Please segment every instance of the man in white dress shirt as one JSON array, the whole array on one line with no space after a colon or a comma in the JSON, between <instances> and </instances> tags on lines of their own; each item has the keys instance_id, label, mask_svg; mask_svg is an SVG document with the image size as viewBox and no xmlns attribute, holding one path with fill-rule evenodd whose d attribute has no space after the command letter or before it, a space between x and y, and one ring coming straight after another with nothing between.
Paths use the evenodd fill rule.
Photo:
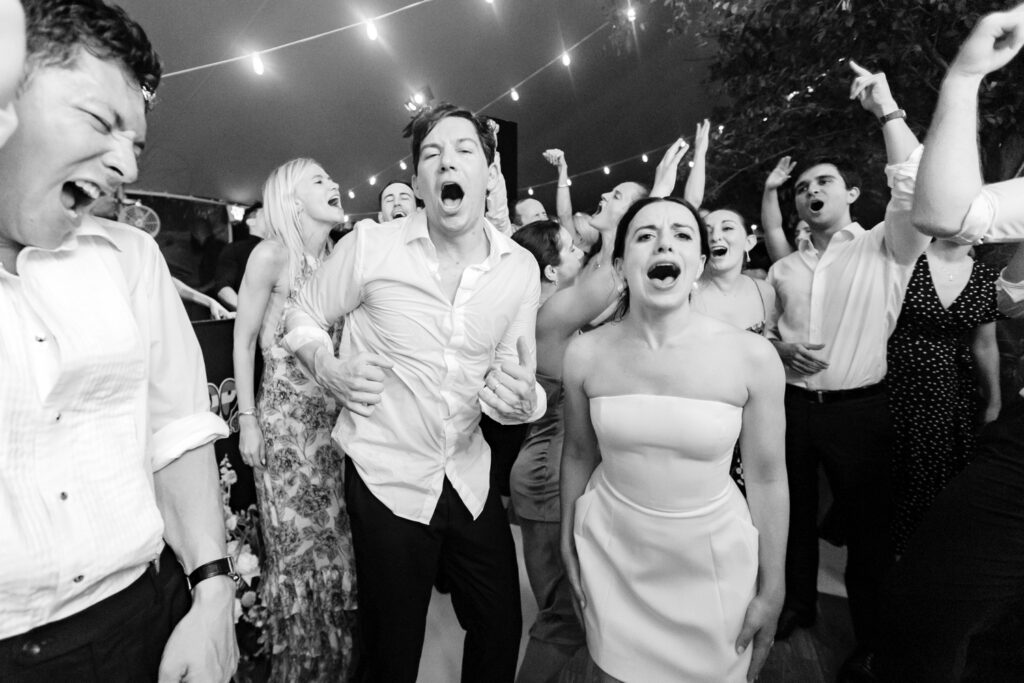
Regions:
<instances>
[{"instance_id":1,"label":"man in white dress shirt","mask_svg":"<svg viewBox=\"0 0 1024 683\"><path fill-rule=\"evenodd\" d=\"M887 339L894 329L915 261L930 241L915 230L909 218L920 146L890 92L884 74L873 74L851 62L855 75L850 94L880 120L886 146L891 197L883 223L868 231L851 220L850 208L860 192L844 164L826 159L811 164L795 180L795 202L799 215L810 227L808 238L800 241L796 252L774 263L767 278L779 295L769 328L787 372L786 411L786 454L791 503L786 569L786 604L779 622L778 638L784 638L797 626L810 626L816 615L818 551L817 526L819 463L824 469L847 531L848 559L845 577L857 646L840 676L855 676L870 665L870 654L877 645L879 594L884 573L892 560L889 539L889 475L892 435L885 385Z\"/></svg>"},{"instance_id":2,"label":"man in white dress shirt","mask_svg":"<svg viewBox=\"0 0 1024 683\"><path fill-rule=\"evenodd\" d=\"M399 222L356 226L302 290L287 315L287 345L320 383L337 395L343 406L333 435L348 458L345 487L357 565L360 622L366 646L368 680L389 683L415 682L432 585L439 570L445 575L460 624L466 629L462 681L513 681L521 632L517 567L509 526L497 493L489 484L490 452L478 427L482 411L503 424L536 420L545 411L545 395L534 378L535 322L540 290L537 261L485 219L486 194L498 181L494 134L485 119L445 103L416 117L410 126L414 167L413 187L426 208ZM339 357L333 357L326 327L344 316L345 326Z\"/></svg>"},{"instance_id":3,"label":"man in white dress shirt","mask_svg":"<svg viewBox=\"0 0 1024 683\"><path fill-rule=\"evenodd\" d=\"M956 681L962 678L972 636L991 626L1024 599L1024 401L1018 398L980 432L974 459L934 501L887 583L879 668L885 681ZM973 243L1022 242L996 284L999 308L1010 317L1024 318L1024 179L1020 178L983 186L977 144L977 92L984 77L1009 63L1024 44L1024 5L982 18L962 46L943 82L921 165L914 214L915 225L926 234ZM998 671L975 671L976 680L1024 680L1020 665L1019 642Z\"/></svg>"},{"instance_id":4,"label":"man in white dress shirt","mask_svg":"<svg viewBox=\"0 0 1024 683\"><path fill-rule=\"evenodd\" d=\"M211 413L201 353L155 243L137 229L92 217L88 212L95 199L135 180L146 129L146 102L160 80L160 63L142 29L121 11L94 0L26 0L27 55L24 79L13 105L20 124L0 154L0 478L0 681L40 681L228 681L238 657L233 628L234 584L225 554L225 534L212 441L227 434L226 424ZM191 604L179 560L192 583Z\"/></svg>"}]
</instances>

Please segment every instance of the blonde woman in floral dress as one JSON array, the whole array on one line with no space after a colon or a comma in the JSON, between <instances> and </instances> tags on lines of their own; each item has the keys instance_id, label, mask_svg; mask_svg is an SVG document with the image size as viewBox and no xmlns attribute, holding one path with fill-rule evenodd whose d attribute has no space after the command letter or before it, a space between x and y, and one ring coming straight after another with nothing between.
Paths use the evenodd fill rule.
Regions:
<instances>
[{"instance_id":1,"label":"blonde woman in floral dress","mask_svg":"<svg viewBox=\"0 0 1024 683\"><path fill-rule=\"evenodd\" d=\"M353 659L352 630L356 621L355 571L348 517L342 495L343 460L329 436L339 411L333 399L302 371L281 343L284 332L282 313L290 298L328 255L330 229L344 220L337 183L312 159L295 159L274 170L264 185L263 200L271 234L251 254L241 286L234 335L234 364L239 406L240 451L244 461L253 467L266 552L261 594L268 609L268 649L271 655L271 682L343 681L351 677ZM254 355L257 336L265 363L259 401L254 401Z\"/></svg>"}]
</instances>

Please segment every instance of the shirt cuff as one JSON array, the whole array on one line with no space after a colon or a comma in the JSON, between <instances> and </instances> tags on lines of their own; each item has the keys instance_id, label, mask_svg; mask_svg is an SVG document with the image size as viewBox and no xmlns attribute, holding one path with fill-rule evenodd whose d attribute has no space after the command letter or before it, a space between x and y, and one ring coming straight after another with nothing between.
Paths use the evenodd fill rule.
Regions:
<instances>
[{"instance_id":1,"label":"shirt cuff","mask_svg":"<svg viewBox=\"0 0 1024 683\"><path fill-rule=\"evenodd\" d=\"M1024 300L1024 282L1011 282L1005 279L1004 275L1005 270L1004 268L996 282L996 288L1006 294L1014 303L1018 303Z\"/></svg>"},{"instance_id":2,"label":"shirt cuff","mask_svg":"<svg viewBox=\"0 0 1024 683\"><path fill-rule=\"evenodd\" d=\"M333 356L333 343L330 336L321 328L314 326L300 326L285 334L282 340L282 346L291 353L295 355L299 349L308 344L314 342L331 350Z\"/></svg>"},{"instance_id":3,"label":"shirt cuff","mask_svg":"<svg viewBox=\"0 0 1024 683\"><path fill-rule=\"evenodd\" d=\"M992 193L983 188L977 197L973 200L963 221L959 232L949 239L959 244L974 244L982 241L985 236L990 230L994 223L997 208Z\"/></svg>"},{"instance_id":4,"label":"shirt cuff","mask_svg":"<svg viewBox=\"0 0 1024 683\"><path fill-rule=\"evenodd\" d=\"M166 425L152 436L150 449L152 454L151 461L152 472L157 472L178 459L186 452L230 435L228 427L223 419L211 412L205 411L180 418Z\"/></svg>"},{"instance_id":5,"label":"shirt cuff","mask_svg":"<svg viewBox=\"0 0 1024 683\"><path fill-rule=\"evenodd\" d=\"M906 189L899 186L909 181L911 184L910 191L913 192L913 184L916 179L917 174L924 148L924 146L919 144L911 153L905 161L886 165L885 171L889 187L893 189Z\"/></svg>"},{"instance_id":6,"label":"shirt cuff","mask_svg":"<svg viewBox=\"0 0 1024 683\"><path fill-rule=\"evenodd\" d=\"M538 382L535 381L535 408L531 414L525 419L521 420L513 418L506 418L492 408L481 399L477 398L482 412L491 418L496 422L503 425L525 424L533 422L543 416L547 409L546 393Z\"/></svg>"}]
</instances>

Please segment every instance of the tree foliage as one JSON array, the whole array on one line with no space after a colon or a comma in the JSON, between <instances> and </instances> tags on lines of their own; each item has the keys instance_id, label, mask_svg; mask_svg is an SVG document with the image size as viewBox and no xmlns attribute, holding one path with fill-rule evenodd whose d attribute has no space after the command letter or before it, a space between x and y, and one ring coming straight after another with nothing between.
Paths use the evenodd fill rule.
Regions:
<instances>
[{"instance_id":1,"label":"tree foliage","mask_svg":"<svg viewBox=\"0 0 1024 683\"><path fill-rule=\"evenodd\" d=\"M789 154L799 161L819 152L843 155L859 165L867 181L861 205L861 219L878 219L887 197L883 176L884 149L877 121L848 97L852 74L846 62L851 58L872 71L885 71L897 102L906 110L913 129L923 138L945 70L962 41L981 15L1015 4L1004 0L827 0L821 3L804 0L633 0L640 13L651 10L649 17L668 15L672 31L682 39L701 41L711 54L708 88L729 103L713 113L714 123L723 125L708 155L708 199L738 203L755 215L764 179L779 157ZM990 180L1019 175L1024 157L1024 58L1018 58L1007 68L989 78L980 91L980 132L986 177ZM624 14L620 8L611 12L619 28L619 40L629 40ZM657 30L648 20L646 30Z\"/></svg>"}]
</instances>

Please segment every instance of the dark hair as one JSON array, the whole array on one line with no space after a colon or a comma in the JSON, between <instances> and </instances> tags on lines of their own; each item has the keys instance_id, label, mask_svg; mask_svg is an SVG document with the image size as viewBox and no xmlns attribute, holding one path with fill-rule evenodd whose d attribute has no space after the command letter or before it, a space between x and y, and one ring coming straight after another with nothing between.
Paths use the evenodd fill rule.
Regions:
<instances>
[{"instance_id":1,"label":"dark hair","mask_svg":"<svg viewBox=\"0 0 1024 683\"><path fill-rule=\"evenodd\" d=\"M425 108L418 113L403 130L403 137L411 137L412 158L414 168L418 168L418 163L420 156L420 148L425 138L442 119L450 117L456 117L465 119L471 122L475 128L489 166L494 161L497 144L496 134L492 129L488 119L482 116L474 114L469 110L446 102L443 102L432 108Z\"/></svg>"},{"instance_id":2,"label":"dark hair","mask_svg":"<svg viewBox=\"0 0 1024 683\"><path fill-rule=\"evenodd\" d=\"M753 230L744 215L735 206L729 205L724 205L708 210L706 215L718 211L727 211L736 215L740 220L740 222L747 235L754 235Z\"/></svg>"},{"instance_id":3,"label":"dark hair","mask_svg":"<svg viewBox=\"0 0 1024 683\"><path fill-rule=\"evenodd\" d=\"M423 206L421 201L415 194L411 184L405 180L401 179L392 179L382 184L381 189L378 194L378 201L377 205L380 209L384 191L392 184L402 184L408 187L414 196L414 202L417 207Z\"/></svg>"},{"instance_id":4,"label":"dark hair","mask_svg":"<svg viewBox=\"0 0 1024 683\"><path fill-rule=\"evenodd\" d=\"M162 68L159 57L153 48L144 30L119 7L108 5L101 0L23 0L26 18L27 51L25 83L40 67L69 66L78 58L80 48L99 59L117 62L127 75L131 76L142 90L148 109L160 81Z\"/></svg>"},{"instance_id":5,"label":"dark hair","mask_svg":"<svg viewBox=\"0 0 1024 683\"><path fill-rule=\"evenodd\" d=\"M529 251L537 261L540 268L541 280L545 279L544 270L548 265L556 267L561 264L561 247L559 241L561 226L557 221L549 220L539 220L530 223L518 229L512 236L512 240Z\"/></svg>"},{"instance_id":6,"label":"dark hair","mask_svg":"<svg viewBox=\"0 0 1024 683\"><path fill-rule=\"evenodd\" d=\"M862 181L860 173L849 159L842 156L825 153L818 153L812 155L807 161L802 164L804 171L818 165L826 164L834 166L848 189L853 187L860 188ZM799 172L796 177L799 178Z\"/></svg>"},{"instance_id":7,"label":"dark hair","mask_svg":"<svg viewBox=\"0 0 1024 683\"><path fill-rule=\"evenodd\" d=\"M246 209L243 214L241 221L240 221L242 225L247 225L248 220L256 214L259 210L263 208L263 205L261 201L257 201Z\"/></svg>"}]
</instances>

